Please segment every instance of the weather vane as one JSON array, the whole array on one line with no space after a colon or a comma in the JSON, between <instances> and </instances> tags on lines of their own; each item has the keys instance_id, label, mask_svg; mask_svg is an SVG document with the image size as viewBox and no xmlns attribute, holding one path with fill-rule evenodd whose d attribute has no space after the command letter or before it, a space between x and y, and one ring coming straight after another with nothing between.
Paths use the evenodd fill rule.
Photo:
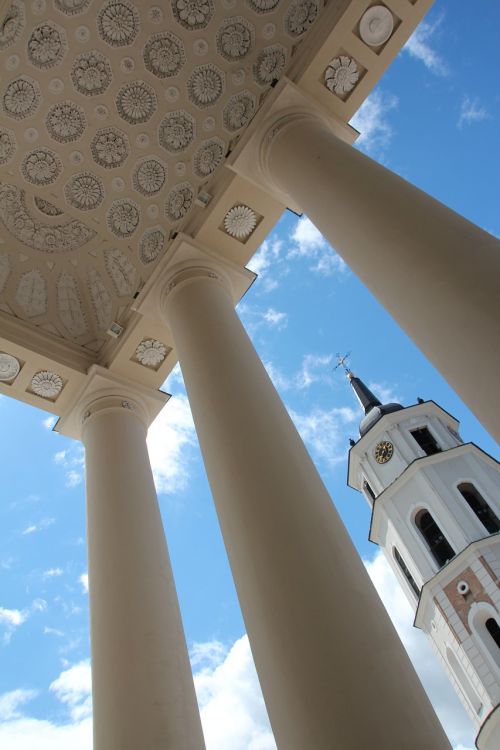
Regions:
<instances>
[{"instance_id":1,"label":"weather vane","mask_svg":"<svg viewBox=\"0 0 500 750\"><path fill-rule=\"evenodd\" d=\"M337 363L335 367L334 366L334 371L340 367L342 367L348 376L351 372L350 368L347 365L347 359L351 356L351 352L347 352L346 354L342 355L340 353L336 353Z\"/></svg>"}]
</instances>

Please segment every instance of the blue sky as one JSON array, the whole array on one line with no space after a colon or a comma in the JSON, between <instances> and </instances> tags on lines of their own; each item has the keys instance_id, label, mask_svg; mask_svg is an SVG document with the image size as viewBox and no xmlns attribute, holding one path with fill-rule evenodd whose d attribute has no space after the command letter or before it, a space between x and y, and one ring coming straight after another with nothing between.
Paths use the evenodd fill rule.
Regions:
<instances>
[{"instance_id":1,"label":"blue sky","mask_svg":"<svg viewBox=\"0 0 500 750\"><path fill-rule=\"evenodd\" d=\"M260 276L238 309L350 532L419 667L455 748L472 748L474 732L419 634L410 628L411 616L376 548L367 541L369 514L362 497L345 486L348 437L356 437L359 414L354 396L339 371L334 372L334 352L352 350L351 367L382 397L412 404L418 396L433 399L461 420L461 434L495 455L495 444L470 412L326 243L306 218L287 212L250 263ZM72 743L74 750L90 750L90 689L83 468L83 452L80 445L51 432L53 420L45 413L3 397L0 402L2 473L0 505L0 746L5 750L58 750ZM439 0L353 122L361 132L358 147L498 237L499 233L499 174L500 50L497 37L500 9L494 0L483 0L473 12L470 4ZM180 375L176 370L165 385L174 396L150 431L149 446L201 704L208 750L273 750L274 746L258 687Z\"/></svg>"}]
</instances>

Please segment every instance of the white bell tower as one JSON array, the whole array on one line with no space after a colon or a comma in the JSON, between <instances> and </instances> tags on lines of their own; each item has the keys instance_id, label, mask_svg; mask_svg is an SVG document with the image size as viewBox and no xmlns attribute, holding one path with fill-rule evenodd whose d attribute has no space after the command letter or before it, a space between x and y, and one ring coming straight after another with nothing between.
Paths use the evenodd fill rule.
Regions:
<instances>
[{"instance_id":1,"label":"white bell tower","mask_svg":"<svg viewBox=\"0 0 500 750\"><path fill-rule=\"evenodd\" d=\"M382 404L364 384L347 369L348 378L365 412L358 442L350 441L348 485L362 492L372 511L369 539L381 546L415 612L415 625L427 634L453 685L478 729L476 743L479 750L500 750L500 464L473 443L464 443L458 432L459 422L434 402L419 400L418 404L404 408L398 404Z\"/></svg>"}]
</instances>

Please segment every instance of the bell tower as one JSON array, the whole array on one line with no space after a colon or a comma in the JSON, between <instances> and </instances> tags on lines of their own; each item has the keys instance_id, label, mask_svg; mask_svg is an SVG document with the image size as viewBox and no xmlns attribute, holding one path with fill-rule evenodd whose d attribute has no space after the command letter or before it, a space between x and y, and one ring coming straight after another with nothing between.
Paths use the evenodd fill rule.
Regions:
<instances>
[{"instance_id":1,"label":"bell tower","mask_svg":"<svg viewBox=\"0 0 500 750\"><path fill-rule=\"evenodd\" d=\"M348 379L365 413L359 426L360 438L351 442L348 470L348 485L362 493L372 511L369 538L382 548L415 613L414 624L428 635L434 650L478 731L476 743L479 750L499 750L500 739L500 464L476 445L461 440L458 421L432 400L405 407L396 403L382 404L363 382L350 371L341 357Z\"/></svg>"}]
</instances>

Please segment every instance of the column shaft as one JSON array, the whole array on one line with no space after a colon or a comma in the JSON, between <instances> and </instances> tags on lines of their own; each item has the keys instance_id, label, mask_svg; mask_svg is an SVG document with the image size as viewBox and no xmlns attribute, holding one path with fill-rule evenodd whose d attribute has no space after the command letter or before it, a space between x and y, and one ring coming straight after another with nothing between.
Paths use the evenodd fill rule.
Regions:
<instances>
[{"instance_id":1,"label":"column shaft","mask_svg":"<svg viewBox=\"0 0 500 750\"><path fill-rule=\"evenodd\" d=\"M500 348L497 344L500 327L500 244L498 240L363 154L338 139L320 120L307 116L296 116L275 131L266 148L265 158L270 178L293 198L347 263L437 368L493 435L500 438L500 421L497 403Z\"/></svg>"},{"instance_id":2,"label":"column shaft","mask_svg":"<svg viewBox=\"0 0 500 750\"><path fill-rule=\"evenodd\" d=\"M350 750L371 747L387 750L443 750L450 747L396 634L308 454L232 306L231 298L218 280L196 274L174 286L166 298L167 319L172 330L257 669L279 750L331 750L335 747Z\"/></svg>"},{"instance_id":3,"label":"column shaft","mask_svg":"<svg viewBox=\"0 0 500 750\"><path fill-rule=\"evenodd\" d=\"M147 451L145 427L136 414L122 406L119 398L112 403L100 408L89 417L83 428L83 436L86 452L89 568L94 728L94 750L204 750L205 746L173 577Z\"/></svg>"}]
</instances>

